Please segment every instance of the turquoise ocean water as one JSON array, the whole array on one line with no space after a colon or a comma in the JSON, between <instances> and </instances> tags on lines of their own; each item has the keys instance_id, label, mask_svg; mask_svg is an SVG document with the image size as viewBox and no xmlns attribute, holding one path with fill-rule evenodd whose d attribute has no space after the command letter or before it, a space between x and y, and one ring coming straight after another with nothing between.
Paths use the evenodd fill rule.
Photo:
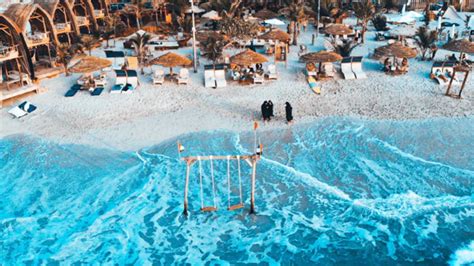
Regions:
<instances>
[{"instance_id":1,"label":"turquoise ocean water","mask_svg":"<svg viewBox=\"0 0 474 266\"><path fill-rule=\"evenodd\" d=\"M326 118L310 124L260 133L260 138L265 147L264 155L258 166L256 201L257 215L248 215L250 169L242 163L242 186L246 209L230 212L226 210L227 202L226 162L214 162L218 211L213 213L200 213L199 169L196 164L192 169L189 196L191 213L186 219L182 214L182 207L185 167L178 159L175 139L138 151L125 152L77 145L62 145L27 136L12 136L0 140L0 265L63 263L156 264L209 263L225 264L244 263L342 265L457 265L468 261L474 250L474 124L474 118L395 122L362 120L346 118ZM252 133L204 132L179 137L189 155L204 155L249 154L253 142ZM207 206L213 202L209 163L202 163L204 202ZM237 163L232 163L231 167L231 202L239 202Z\"/></svg>"}]
</instances>

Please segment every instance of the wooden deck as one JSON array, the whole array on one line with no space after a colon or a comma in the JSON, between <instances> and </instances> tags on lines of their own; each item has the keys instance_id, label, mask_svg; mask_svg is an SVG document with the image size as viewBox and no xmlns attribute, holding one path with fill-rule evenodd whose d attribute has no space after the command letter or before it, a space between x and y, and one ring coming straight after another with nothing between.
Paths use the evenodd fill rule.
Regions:
<instances>
[{"instance_id":1,"label":"wooden deck","mask_svg":"<svg viewBox=\"0 0 474 266\"><path fill-rule=\"evenodd\" d=\"M34 92L38 93L39 91L39 86L35 84L30 84L32 85L28 85L20 87L16 89L7 90L5 89L0 90L0 107L3 107L3 104L9 101L14 99L25 95Z\"/></svg>"}]
</instances>

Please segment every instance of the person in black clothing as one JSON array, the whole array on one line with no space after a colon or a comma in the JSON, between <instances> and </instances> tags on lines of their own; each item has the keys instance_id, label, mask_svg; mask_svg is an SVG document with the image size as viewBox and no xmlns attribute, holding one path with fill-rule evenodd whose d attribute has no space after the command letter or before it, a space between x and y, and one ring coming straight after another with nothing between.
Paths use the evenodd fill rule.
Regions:
<instances>
[{"instance_id":1,"label":"person in black clothing","mask_svg":"<svg viewBox=\"0 0 474 266\"><path fill-rule=\"evenodd\" d=\"M292 107L289 102L287 102L285 103L286 119L289 125L293 120L292 109Z\"/></svg>"},{"instance_id":2,"label":"person in black clothing","mask_svg":"<svg viewBox=\"0 0 474 266\"><path fill-rule=\"evenodd\" d=\"M447 58L451 61L457 61L456 55L453 53L452 55Z\"/></svg>"},{"instance_id":3,"label":"person in black clothing","mask_svg":"<svg viewBox=\"0 0 474 266\"><path fill-rule=\"evenodd\" d=\"M274 108L273 103L270 99L268 102L269 108L269 117L274 117Z\"/></svg>"},{"instance_id":4,"label":"person in black clothing","mask_svg":"<svg viewBox=\"0 0 474 266\"><path fill-rule=\"evenodd\" d=\"M267 105L266 103L265 109L267 120L270 121L272 116L273 116L272 113L272 106L269 101L266 101Z\"/></svg>"},{"instance_id":5,"label":"person in black clothing","mask_svg":"<svg viewBox=\"0 0 474 266\"><path fill-rule=\"evenodd\" d=\"M268 115L267 110L268 102L266 101L265 100L261 106L261 110L263 121L266 121L268 119Z\"/></svg>"}]
</instances>

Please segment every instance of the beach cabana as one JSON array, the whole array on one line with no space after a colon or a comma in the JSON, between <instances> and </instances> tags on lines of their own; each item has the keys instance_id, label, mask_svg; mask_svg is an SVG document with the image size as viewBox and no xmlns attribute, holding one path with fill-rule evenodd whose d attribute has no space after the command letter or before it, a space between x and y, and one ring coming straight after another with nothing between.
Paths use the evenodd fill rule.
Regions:
<instances>
[{"instance_id":1,"label":"beach cabana","mask_svg":"<svg viewBox=\"0 0 474 266\"><path fill-rule=\"evenodd\" d=\"M56 32L51 18L47 12L38 4L11 4L4 14L11 19L18 27L26 43L32 63L37 71L41 69L47 69L53 67L53 56L51 52L54 46L58 45L58 43L55 32Z\"/></svg>"},{"instance_id":2,"label":"beach cabana","mask_svg":"<svg viewBox=\"0 0 474 266\"><path fill-rule=\"evenodd\" d=\"M455 80L456 73L464 73L464 77L459 93L456 97L461 98L461 95L467 81L471 66L472 63L466 62L466 60L463 60L463 54L474 54L474 43L466 39L461 39L457 40L454 40L450 42L443 46L443 49L449 50L455 52L460 52L460 59L456 66L454 67L454 71L449 83L446 93L446 95L451 96L450 91L454 78Z\"/></svg>"},{"instance_id":3,"label":"beach cabana","mask_svg":"<svg viewBox=\"0 0 474 266\"><path fill-rule=\"evenodd\" d=\"M17 89L17 94L22 86L29 83L34 77L34 70L31 64L31 61L28 55L28 50L24 39L20 29L16 25L14 22L2 14L0 14L0 74L0 107L3 100L7 100L7 93L2 92L5 90L11 91L9 90Z\"/></svg>"},{"instance_id":4,"label":"beach cabana","mask_svg":"<svg viewBox=\"0 0 474 266\"><path fill-rule=\"evenodd\" d=\"M416 35L417 29L414 25L401 24L389 30L389 34L394 37L401 39L405 37L411 37Z\"/></svg>"},{"instance_id":5,"label":"beach cabana","mask_svg":"<svg viewBox=\"0 0 474 266\"><path fill-rule=\"evenodd\" d=\"M281 30L277 29L273 29L265 33L257 38L268 41L273 43L267 50L266 48L267 54L274 54L275 62L281 61L287 62L287 57L289 50L289 44L291 40L291 36L287 33Z\"/></svg>"},{"instance_id":6,"label":"beach cabana","mask_svg":"<svg viewBox=\"0 0 474 266\"><path fill-rule=\"evenodd\" d=\"M48 14L52 18L53 24L55 29L56 37L60 43L64 43L71 44L74 37L79 33L74 17L71 6L68 1L64 0L35 0L35 2L43 8Z\"/></svg>"},{"instance_id":7,"label":"beach cabana","mask_svg":"<svg viewBox=\"0 0 474 266\"><path fill-rule=\"evenodd\" d=\"M164 67L169 67L170 69L170 76L173 76L173 68L176 67L180 66L184 67L188 66L192 64L192 61L186 57L183 56L175 53L169 52L165 54L154 59L150 62L153 66L155 64L160 65Z\"/></svg>"},{"instance_id":8,"label":"beach cabana","mask_svg":"<svg viewBox=\"0 0 474 266\"><path fill-rule=\"evenodd\" d=\"M327 77L333 77L335 72L333 66L333 62L337 62L342 60L342 57L338 54L334 52L328 51L320 51L318 52L308 53L301 56L300 60L308 64L307 69L312 64L319 63L319 69L318 74L322 74Z\"/></svg>"},{"instance_id":9,"label":"beach cabana","mask_svg":"<svg viewBox=\"0 0 474 266\"><path fill-rule=\"evenodd\" d=\"M72 7L73 12L78 30L81 34L91 34L96 28L96 22L94 18L94 10L90 1L88 0L69 0Z\"/></svg>"},{"instance_id":10,"label":"beach cabana","mask_svg":"<svg viewBox=\"0 0 474 266\"><path fill-rule=\"evenodd\" d=\"M395 42L391 44L376 48L374 53L374 57L378 59L385 59L384 64L384 68L386 73L393 74L405 74L408 70L408 59L413 58L417 56L417 52L415 49L405 46L400 42ZM402 58L402 63L398 65L397 58ZM389 58L393 58L393 62L389 63Z\"/></svg>"},{"instance_id":11,"label":"beach cabana","mask_svg":"<svg viewBox=\"0 0 474 266\"><path fill-rule=\"evenodd\" d=\"M253 80L253 83L263 83L264 75L263 69L258 69L258 66L264 63L268 62L268 59L264 56L260 54L249 49L246 50L231 57L230 60L231 64L235 67L231 67L238 72L238 77L240 81L247 81L250 76ZM257 65L255 72L251 70L254 69L250 66ZM236 77L235 72L232 76ZM243 67L242 69L239 67Z\"/></svg>"},{"instance_id":12,"label":"beach cabana","mask_svg":"<svg viewBox=\"0 0 474 266\"><path fill-rule=\"evenodd\" d=\"M119 51L105 50L106 58L112 61L113 62L112 65L113 68L118 69L122 68L125 63L125 52L121 51Z\"/></svg>"}]
</instances>

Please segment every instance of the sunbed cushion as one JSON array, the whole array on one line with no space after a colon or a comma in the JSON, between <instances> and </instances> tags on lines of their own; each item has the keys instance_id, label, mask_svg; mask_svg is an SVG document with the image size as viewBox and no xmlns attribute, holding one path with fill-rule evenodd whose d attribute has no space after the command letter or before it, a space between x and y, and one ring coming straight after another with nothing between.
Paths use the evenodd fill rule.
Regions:
<instances>
[{"instance_id":1,"label":"sunbed cushion","mask_svg":"<svg viewBox=\"0 0 474 266\"><path fill-rule=\"evenodd\" d=\"M99 96L102 92L104 89L103 87L96 87L91 93L92 96Z\"/></svg>"},{"instance_id":2,"label":"sunbed cushion","mask_svg":"<svg viewBox=\"0 0 474 266\"><path fill-rule=\"evenodd\" d=\"M36 110L38 108L27 101L26 101L22 103L18 106L18 107L23 110L29 113L30 113ZM27 110L26 108L27 106Z\"/></svg>"}]
</instances>

